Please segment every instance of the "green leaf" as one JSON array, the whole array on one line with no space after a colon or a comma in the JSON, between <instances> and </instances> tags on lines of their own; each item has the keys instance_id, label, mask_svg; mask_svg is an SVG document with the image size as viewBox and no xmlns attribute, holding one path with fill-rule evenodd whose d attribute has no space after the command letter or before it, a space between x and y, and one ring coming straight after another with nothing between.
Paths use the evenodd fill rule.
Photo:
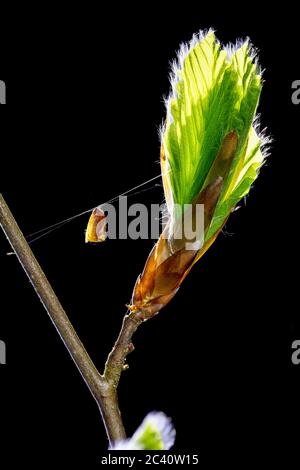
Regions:
<instances>
[{"instance_id":1,"label":"green leaf","mask_svg":"<svg viewBox=\"0 0 300 470\"><path fill-rule=\"evenodd\" d=\"M168 450L173 446L175 439L175 430L170 419L163 412L150 412L131 438L123 441L116 442L111 448L113 450Z\"/></svg>"},{"instance_id":2,"label":"green leaf","mask_svg":"<svg viewBox=\"0 0 300 470\"><path fill-rule=\"evenodd\" d=\"M213 32L209 31L206 35L195 36L189 47L182 46L172 82L172 93L167 103L167 120L162 136L162 146L165 157L162 161L162 171L168 208L172 218L174 204L181 206L192 203L207 183L206 179L225 138L230 132L235 131L238 138L238 145L229 172L226 176L218 206L209 230L209 237L222 225L233 207L243 195L247 193L256 176L256 170L264 158L259 150L260 141L252 127L261 90L261 78L247 40L239 47L230 46L223 49L217 41Z\"/></svg>"},{"instance_id":3,"label":"green leaf","mask_svg":"<svg viewBox=\"0 0 300 470\"><path fill-rule=\"evenodd\" d=\"M250 130L247 141L247 145L243 155L241 156L233 162L232 170L228 178L226 186L223 191L218 202L210 227L205 236L205 241L210 239L224 223L232 210L241 199L248 194L254 181L257 178L259 169L264 161L264 155L261 149L261 141L253 127Z\"/></svg>"},{"instance_id":4,"label":"green leaf","mask_svg":"<svg viewBox=\"0 0 300 470\"><path fill-rule=\"evenodd\" d=\"M158 428L149 423L144 427L144 428L142 433L137 437L136 441L139 446L143 449L150 450L162 450L164 449L164 445L161 434Z\"/></svg>"}]
</instances>

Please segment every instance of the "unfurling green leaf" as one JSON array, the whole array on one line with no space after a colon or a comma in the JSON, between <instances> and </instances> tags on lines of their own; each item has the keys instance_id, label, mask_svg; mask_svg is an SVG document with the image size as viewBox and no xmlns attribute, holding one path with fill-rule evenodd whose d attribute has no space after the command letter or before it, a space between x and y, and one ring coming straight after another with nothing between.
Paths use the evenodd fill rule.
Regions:
<instances>
[{"instance_id":1,"label":"unfurling green leaf","mask_svg":"<svg viewBox=\"0 0 300 470\"><path fill-rule=\"evenodd\" d=\"M117 442L113 445L112 450L168 450L173 446L175 439L175 435L176 433L170 419L163 412L153 412L148 414L133 436L129 439Z\"/></svg>"},{"instance_id":2,"label":"unfurling green leaf","mask_svg":"<svg viewBox=\"0 0 300 470\"><path fill-rule=\"evenodd\" d=\"M255 116L262 86L261 72L255 59L255 55L248 40L233 46L222 47L216 38L212 30L195 36L189 45L182 45L177 62L173 64L172 90L167 102L167 116L161 134L161 164L165 195L169 216L168 224L148 258L143 272L136 282L130 310L143 312L143 318L150 318L173 298L182 282L192 267L203 255L215 240L231 213L239 202L249 191L256 178L265 156L262 149L267 140L258 132ZM187 214L186 204L193 207L189 209L190 221L194 221L195 207L199 204L204 205L204 231L187 248L186 239L175 240L175 236L182 228L182 213Z\"/></svg>"}]
</instances>

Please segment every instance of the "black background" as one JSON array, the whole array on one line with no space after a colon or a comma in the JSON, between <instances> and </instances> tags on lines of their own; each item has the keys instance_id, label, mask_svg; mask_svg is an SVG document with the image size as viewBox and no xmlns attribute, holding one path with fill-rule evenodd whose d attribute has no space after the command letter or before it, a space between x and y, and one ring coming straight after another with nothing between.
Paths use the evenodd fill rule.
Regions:
<instances>
[{"instance_id":1,"label":"black background","mask_svg":"<svg viewBox=\"0 0 300 470\"><path fill-rule=\"evenodd\" d=\"M260 62L265 70L265 83L260 107L262 126L266 126L274 139L271 154L244 207L234 214L215 244L192 271L174 300L155 318L141 327L135 338L136 351L129 357L130 369L123 375L119 391L121 408L127 432L130 436L150 410L162 410L173 418L177 431L176 451L198 451L203 468L213 468L215 462L235 464L242 468L250 460L268 462L281 453L286 457L296 451L299 428L299 367L291 363L291 343L300 337L298 305L297 217L299 174L299 150L298 139L300 107L291 103L291 83L299 77L299 37L296 16L287 8L262 14L255 5L250 13L232 5L225 8L188 5L165 13L159 6L112 8L113 12L87 11L57 12L52 22L52 12L38 12L39 20L32 29L27 22L20 31L17 24L1 38L0 78L7 84L7 106L1 110L1 190L25 234L29 233L100 203L158 174L159 144L157 130L164 117L163 97L169 90L169 64L182 41L187 41L200 29L214 27L220 40L225 43L248 36L259 50ZM0 338L7 343L7 366L0 366L1 464L29 463L43 469L43 462L97 462L108 444L97 408L15 257L5 255L9 248L4 236L0 236L1 309ZM153 241L112 240L99 246L84 245L84 231L88 216L84 216L31 246L92 358L100 370L116 337L137 276L142 269ZM162 187L132 198L132 202L161 203L163 199Z\"/></svg>"}]
</instances>

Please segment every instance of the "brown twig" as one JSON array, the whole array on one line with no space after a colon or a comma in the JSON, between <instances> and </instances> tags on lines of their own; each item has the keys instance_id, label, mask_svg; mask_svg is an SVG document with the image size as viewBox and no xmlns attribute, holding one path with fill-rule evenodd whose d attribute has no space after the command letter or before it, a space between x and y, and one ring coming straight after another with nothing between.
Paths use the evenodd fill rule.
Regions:
<instances>
[{"instance_id":1,"label":"brown twig","mask_svg":"<svg viewBox=\"0 0 300 470\"><path fill-rule=\"evenodd\" d=\"M128 354L133 351L134 347L132 343L132 337L139 325L143 322L143 318L140 316L139 312L133 312L123 318L123 322L119 336L112 350L109 355L105 366L104 377L108 383L112 385L115 390L118 386L119 382L122 371L127 368L125 362Z\"/></svg>"},{"instance_id":2,"label":"brown twig","mask_svg":"<svg viewBox=\"0 0 300 470\"><path fill-rule=\"evenodd\" d=\"M126 355L129 351L131 338L133 333L141 321L137 317L137 321L131 316L125 316L122 331L113 350L108 359L108 366L104 375L99 373L93 362L82 344L42 269L31 250L26 240L1 194L0 195L0 223L7 238L43 304L53 323L96 401L100 409L109 439L111 444L126 437L119 409L116 389L123 366Z\"/></svg>"}]
</instances>

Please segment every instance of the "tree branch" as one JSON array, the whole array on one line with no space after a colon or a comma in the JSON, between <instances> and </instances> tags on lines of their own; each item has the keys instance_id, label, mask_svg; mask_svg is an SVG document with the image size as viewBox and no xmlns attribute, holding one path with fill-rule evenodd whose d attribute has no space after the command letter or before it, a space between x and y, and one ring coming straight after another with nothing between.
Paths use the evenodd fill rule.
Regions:
<instances>
[{"instance_id":1,"label":"tree branch","mask_svg":"<svg viewBox=\"0 0 300 470\"><path fill-rule=\"evenodd\" d=\"M132 342L132 337L138 327L144 320L141 316L139 312L133 312L123 318L123 322L119 336L112 350L109 355L105 365L104 378L116 389L119 383L120 377L123 370L127 368L125 363L127 355L135 349Z\"/></svg>"},{"instance_id":2,"label":"tree branch","mask_svg":"<svg viewBox=\"0 0 300 470\"><path fill-rule=\"evenodd\" d=\"M111 443L126 437L119 409L116 388L110 381L99 373L93 362L82 344L57 297L43 271L31 250L25 238L17 224L4 199L0 193L0 223L7 238L43 304L54 325L82 376L99 406L109 439Z\"/></svg>"}]
</instances>

